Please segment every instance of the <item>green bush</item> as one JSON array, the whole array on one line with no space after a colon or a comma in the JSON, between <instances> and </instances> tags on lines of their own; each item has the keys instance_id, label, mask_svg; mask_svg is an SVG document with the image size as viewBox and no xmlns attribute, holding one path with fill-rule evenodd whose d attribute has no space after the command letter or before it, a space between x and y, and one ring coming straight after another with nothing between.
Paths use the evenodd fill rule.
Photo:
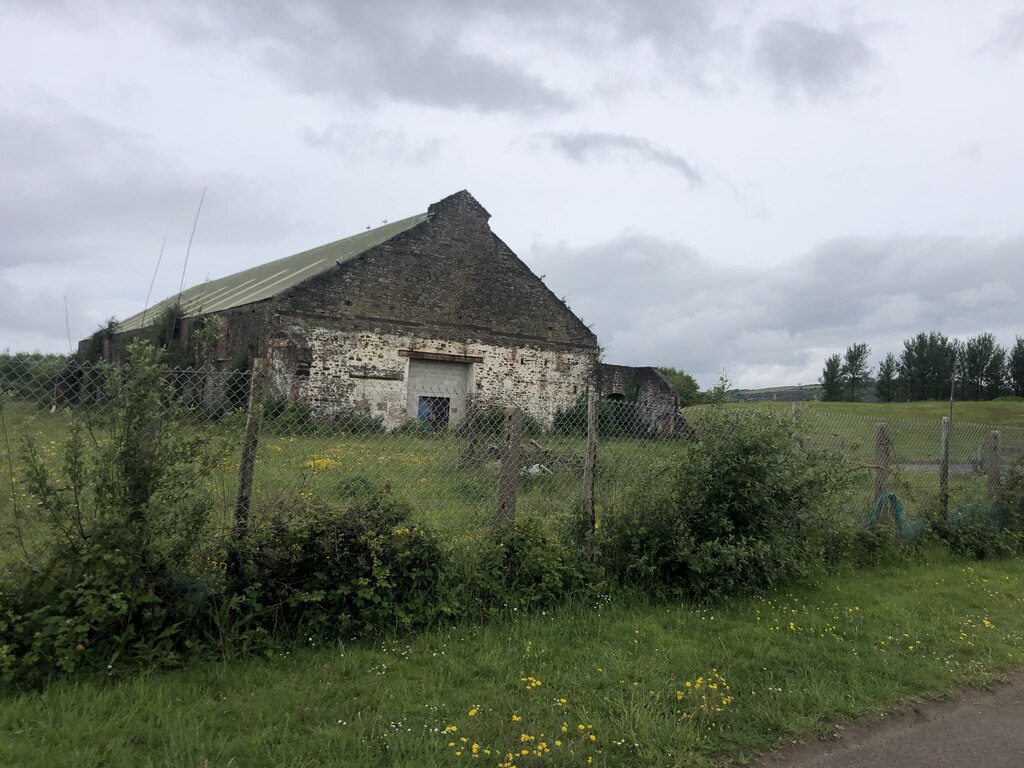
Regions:
<instances>
[{"instance_id":1,"label":"green bush","mask_svg":"<svg viewBox=\"0 0 1024 768\"><path fill-rule=\"evenodd\" d=\"M900 541L894 528L888 525L876 525L857 529L848 538L848 544L845 558L856 567L864 567L893 564L903 561L913 545Z\"/></svg>"},{"instance_id":2,"label":"green bush","mask_svg":"<svg viewBox=\"0 0 1024 768\"><path fill-rule=\"evenodd\" d=\"M496 436L503 434L506 416L508 409L502 406L494 405L471 405L466 416L455 429L456 434L461 437ZM539 421L528 413L524 413L522 429L525 435L536 437L543 433L543 427Z\"/></svg>"},{"instance_id":3,"label":"green bush","mask_svg":"<svg viewBox=\"0 0 1024 768\"><path fill-rule=\"evenodd\" d=\"M230 552L227 598L232 607L229 634L239 639L259 635L281 639L314 638L319 641L347 637L369 630L407 629L429 623L438 616L441 578L446 563L437 537L408 521L408 508L386 495L379 495L342 510L313 503L296 525L272 525Z\"/></svg>"},{"instance_id":4,"label":"green bush","mask_svg":"<svg viewBox=\"0 0 1024 768\"><path fill-rule=\"evenodd\" d=\"M979 559L991 559L1014 556L1024 551L1024 474L1019 466L1002 479L997 495L993 498L984 498L949 511L946 517L933 520L932 525L934 532L949 548L954 554Z\"/></svg>"},{"instance_id":5,"label":"green bush","mask_svg":"<svg viewBox=\"0 0 1024 768\"><path fill-rule=\"evenodd\" d=\"M598 407L598 432L602 438L638 438L649 439L659 435L658 431L649 419L649 410L635 402L624 400L601 401ZM553 421L551 429L556 434L574 437L587 437L588 405L586 396L582 396L575 405L568 409L558 411Z\"/></svg>"},{"instance_id":6,"label":"green bush","mask_svg":"<svg viewBox=\"0 0 1024 768\"><path fill-rule=\"evenodd\" d=\"M77 548L57 547L42 568L22 570L19 577L0 586L0 681L36 685L54 676L83 672L109 672L116 669L172 666L197 649L193 637L208 634L208 608L215 589L213 575L174 573L163 564L142 565L130 533L122 526L112 525L91 531L95 536Z\"/></svg>"},{"instance_id":7,"label":"green bush","mask_svg":"<svg viewBox=\"0 0 1024 768\"><path fill-rule=\"evenodd\" d=\"M383 418L352 408L322 415L315 413L308 404L279 399L271 399L265 404L264 413L265 424L268 429L277 433L291 436L356 435L381 434L384 430Z\"/></svg>"},{"instance_id":8,"label":"green bush","mask_svg":"<svg viewBox=\"0 0 1024 768\"><path fill-rule=\"evenodd\" d=\"M54 399L55 388L63 373L68 368L69 360L68 356L38 353L12 353L2 352L0 356L0 396L25 399L36 405L48 404Z\"/></svg>"},{"instance_id":9,"label":"green bush","mask_svg":"<svg viewBox=\"0 0 1024 768\"><path fill-rule=\"evenodd\" d=\"M552 607L570 595L590 591L598 581L596 568L587 564L580 551L547 531L541 523L521 520L509 529L499 528L477 544L463 563L466 571L458 574L457 583L451 588L449 600L461 614L470 616L505 615L510 612L526 611Z\"/></svg>"},{"instance_id":10,"label":"green bush","mask_svg":"<svg viewBox=\"0 0 1024 768\"><path fill-rule=\"evenodd\" d=\"M51 546L10 575L0 587L0 677L9 682L36 682L80 669L101 669L116 663L129 666L174 663L187 646L186 624L202 621L210 587L208 561L203 551L208 541L207 523L213 504L205 482L218 458L199 434L178 429L180 412L161 377L159 351L142 344L130 347L130 372L108 382L118 389L105 424L92 424L89 444L80 423L73 427L56 462L32 442L26 440L24 485L35 502L26 511L39 517L35 522L50 529Z\"/></svg>"},{"instance_id":11,"label":"green bush","mask_svg":"<svg viewBox=\"0 0 1024 768\"><path fill-rule=\"evenodd\" d=\"M612 575L623 582L663 590L678 591L701 599L769 588L806 578L824 568L835 556L832 540L836 515L831 505L845 479L839 461L820 451L801 448L793 421L770 414L754 414L717 408L706 416L699 441L685 445L675 466L660 469L660 476L627 501L627 505L605 514L599 540L602 561Z\"/></svg>"}]
</instances>

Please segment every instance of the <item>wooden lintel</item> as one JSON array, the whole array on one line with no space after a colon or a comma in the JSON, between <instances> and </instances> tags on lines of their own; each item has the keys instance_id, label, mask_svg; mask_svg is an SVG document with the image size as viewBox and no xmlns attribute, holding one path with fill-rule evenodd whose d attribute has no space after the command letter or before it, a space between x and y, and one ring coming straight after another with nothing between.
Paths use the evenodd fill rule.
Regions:
<instances>
[{"instance_id":1,"label":"wooden lintel","mask_svg":"<svg viewBox=\"0 0 1024 768\"><path fill-rule=\"evenodd\" d=\"M391 380L400 381L404 379L403 373L399 371L392 372L384 371L365 371L355 370L349 372L350 378L382 380Z\"/></svg>"},{"instance_id":2,"label":"wooden lintel","mask_svg":"<svg viewBox=\"0 0 1024 768\"><path fill-rule=\"evenodd\" d=\"M483 363L483 357L442 353L423 352L414 350L398 349L398 356L413 359L467 363Z\"/></svg>"}]
</instances>

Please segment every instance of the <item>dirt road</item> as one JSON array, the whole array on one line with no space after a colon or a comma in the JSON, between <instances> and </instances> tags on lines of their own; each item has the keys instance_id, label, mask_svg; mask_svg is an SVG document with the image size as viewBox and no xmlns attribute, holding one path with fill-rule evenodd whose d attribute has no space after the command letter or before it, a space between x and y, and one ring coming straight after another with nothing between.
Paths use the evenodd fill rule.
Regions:
<instances>
[{"instance_id":1,"label":"dirt road","mask_svg":"<svg viewBox=\"0 0 1024 768\"><path fill-rule=\"evenodd\" d=\"M983 766L987 768L1024 768L1024 672L1015 676L1010 682L991 691L971 690L947 702L927 702L914 705L903 712L869 723L855 723L839 730L840 738L834 741L807 743L778 751L755 762L753 768L875 768L893 766L904 768L960 768L966 766Z\"/></svg>"}]
</instances>

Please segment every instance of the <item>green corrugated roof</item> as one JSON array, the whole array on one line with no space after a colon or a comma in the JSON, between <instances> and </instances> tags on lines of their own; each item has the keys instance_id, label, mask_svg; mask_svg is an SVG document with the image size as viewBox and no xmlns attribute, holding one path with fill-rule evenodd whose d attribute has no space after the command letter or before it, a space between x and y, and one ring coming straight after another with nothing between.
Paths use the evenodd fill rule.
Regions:
<instances>
[{"instance_id":1,"label":"green corrugated roof","mask_svg":"<svg viewBox=\"0 0 1024 768\"><path fill-rule=\"evenodd\" d=\"M371 248L380 244L426 220L428 214L423 213L398 221L328 244L192 287L180 293L180 303L184 316L193 317L225 310L266 299L334 266L352 260ZM121 322L118 327L119 332L138 330L151 324L164 310L175 305L179 298L175 295Z\"/></svg>"}]
</instances>

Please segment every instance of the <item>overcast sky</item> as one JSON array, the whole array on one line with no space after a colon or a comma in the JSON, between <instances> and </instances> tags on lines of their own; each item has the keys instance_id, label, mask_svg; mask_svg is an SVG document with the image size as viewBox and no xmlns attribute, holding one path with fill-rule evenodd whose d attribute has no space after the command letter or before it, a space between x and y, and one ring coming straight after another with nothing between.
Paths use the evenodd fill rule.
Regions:
<instances>
[{"instance_id":1,"label":"overcast sky","mask_svg":"<svg viewBox=\"0 0 1024 768\"><path fill-rule=\"evenodd\" d=\"M751 387L815 382L825 356L860 340L871 344L876 361L917 331L934 329L962 338L988 330L1009 346L1024 324L1024 2L734 2L574 0L458 0L123 2L0 1L0 349L68 351L65 296L75 343L110 316L127 317L143 308L164 238L166 245L152 300L176 293L199 196L208 188L184 282L195 284L425 210L430 203L465 187L492 213L491 228L595 330L611 363L681 367L711 386L723 368L735 385Z\"/></svg>"}]
</instances>

